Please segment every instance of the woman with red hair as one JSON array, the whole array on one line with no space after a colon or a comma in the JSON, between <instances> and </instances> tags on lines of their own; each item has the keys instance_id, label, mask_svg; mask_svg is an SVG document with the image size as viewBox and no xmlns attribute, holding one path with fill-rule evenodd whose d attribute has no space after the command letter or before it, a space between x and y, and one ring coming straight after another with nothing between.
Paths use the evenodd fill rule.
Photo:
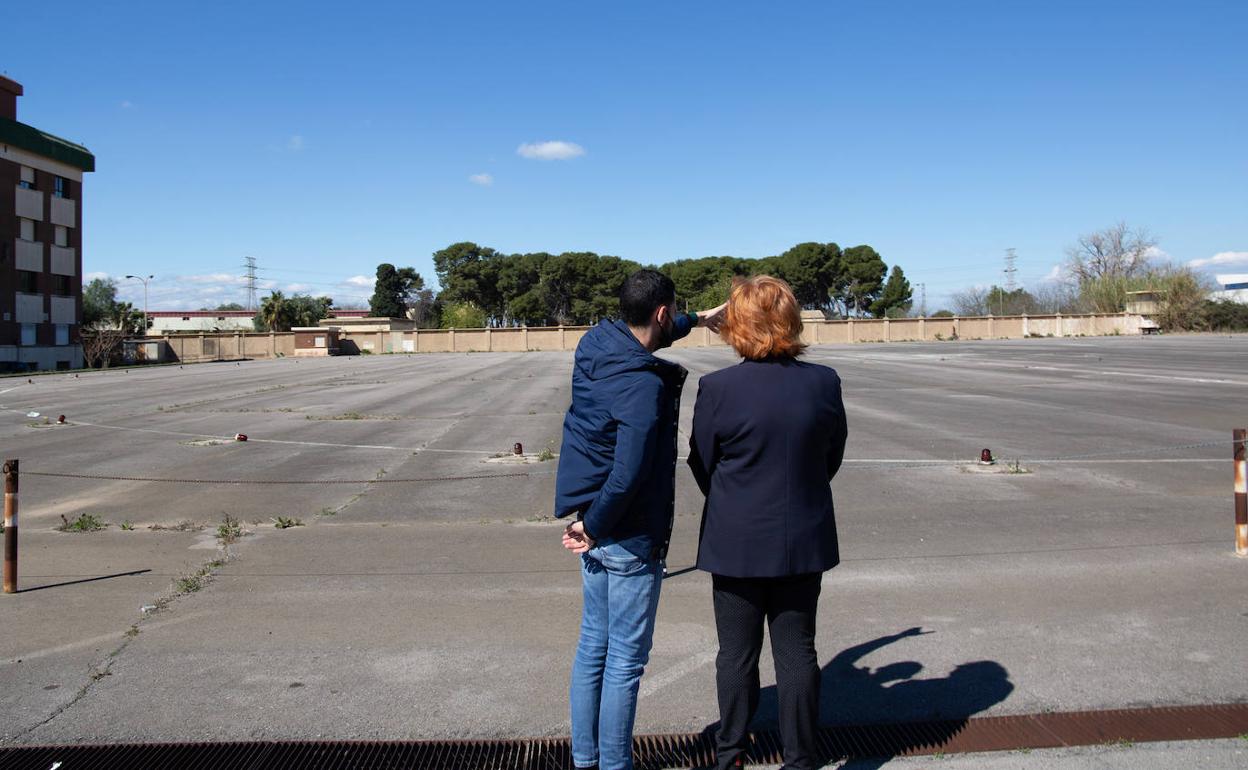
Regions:
<instances>
[{"instance_id":1,"label":"woman with red hair","mask_svg":"<svg viewBox=\"0 0 1248 770\"><path fill-rule=\"evenodd\" d=\"M768 276L758 276L734 284L720 334L744 359L741 364L701 377L695 408L689 465L705 497L697 567L712 573L714 610L720 647L715 666L721 719L717 742L717 766L724 769L740 765L759 698L758 664L765 620L771 635L785 767L797 770L820 767L817 746L820 674L814 643L816 614L823 573L840 562L830 482L842 463L847 431L839 377L832 368L797 360L804 349L799 305L787 282Z\"/></svg>"}]
</instances>

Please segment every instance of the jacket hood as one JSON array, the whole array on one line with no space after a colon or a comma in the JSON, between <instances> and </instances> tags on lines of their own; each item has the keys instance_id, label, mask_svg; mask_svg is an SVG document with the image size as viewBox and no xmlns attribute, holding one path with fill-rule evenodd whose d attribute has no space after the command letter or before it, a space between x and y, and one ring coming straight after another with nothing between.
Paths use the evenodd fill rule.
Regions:
<instances>
[{"instance_id":1,"label":"jacket hood","mask_svg":"<svg viewBox=\"0 0 1248 770\"><path fill-rule=\"evenodd\" d=\"M588 331L578 345L575 356L575 364L589 380L598 380L627 372L677 366L654 356L643 347L623 321L601 320L599 324Z\"/></svg>"}]
</instances>

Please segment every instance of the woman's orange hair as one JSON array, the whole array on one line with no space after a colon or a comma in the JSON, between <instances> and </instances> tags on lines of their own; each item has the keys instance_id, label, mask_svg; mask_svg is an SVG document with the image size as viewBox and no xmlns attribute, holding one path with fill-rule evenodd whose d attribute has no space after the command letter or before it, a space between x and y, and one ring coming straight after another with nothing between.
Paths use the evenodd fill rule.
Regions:
<instances>
[{"instance_id":1,"label":"woman's orange hair","mask_svg":"<svg viewBox=\"0 0 1248 770\"><path fill-rule=\"evenodd\" d=\"M799 305L789 285L783 280L767 275L735 280L727 306L725 320L719 334L745 359L756 360L773 357L794 357L801 354L807 346L800 340L803 328Z\"/></svg>"}]
</instances>

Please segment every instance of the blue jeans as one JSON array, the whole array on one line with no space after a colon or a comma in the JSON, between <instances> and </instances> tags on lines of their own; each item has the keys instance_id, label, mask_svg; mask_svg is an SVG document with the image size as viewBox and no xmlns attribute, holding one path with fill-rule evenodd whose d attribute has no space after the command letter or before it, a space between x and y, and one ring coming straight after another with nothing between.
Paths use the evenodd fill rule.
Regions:
<instances>
[{"instance_id":1,"label":"blue jeans","mask_svg":"<svg viewBox=\"0 0 1248 770\"><path fill-rule=\"evenodd\" d=\"M571 677L570 696L573 762L578 769L598 764L602 770L630 770L632 766L632 736L640 679L648 662L663 575L663 562L650 556L651 540L644 535L617 541L606 539L582 555L583 613L580 636Z\"/></svg>"}]
</instances>

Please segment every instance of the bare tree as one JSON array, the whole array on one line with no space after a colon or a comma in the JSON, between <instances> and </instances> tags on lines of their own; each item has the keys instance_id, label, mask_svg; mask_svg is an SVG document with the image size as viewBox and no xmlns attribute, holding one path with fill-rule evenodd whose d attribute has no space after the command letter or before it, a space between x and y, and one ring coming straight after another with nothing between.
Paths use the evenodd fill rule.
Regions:
<instances>
[{"instance_id":1,"label":"bare tree","mask_svg":"<svg viewBox=\"0 0 1248 770\"><path fill-rule=\"evenodd\" d=\"M95 368L108 366L127 335L126 331L122 329L97 328L93 330L84 330L82 334L82 346L85 363L89 367Z\"/></svg>"},{"instance_id":2,"label":"bare tree","mask_svg":"<svg viewBox=\"0 0 1248 770\"><path fill-rule=\"evenodd\" d=\"M1123 221L1114 226L1088 234L1080 236L1076 244L1067 249L1069 272L1080 284L1104 278L1131 278L1148 270L1148 256L1158 242L1143 228L1132 229Z\"/></svg>"},{"instance_id":3,"label":"bare tree","mask_svg":"<svg viewBox=\"0 0 1248 770\"><path fill-rule=\"evenodd\" d=\"M1047 281L1039 284L1032 291L1036 307L1035 312L1047 314L1058 313L1075 313L1082 312L1081 302L1077 288L1064 281Z\"/></svg>"},{"instance_id":4,"label":"bare tree","mask_svg":"<svg viewBox=\"0 0 1248 770\"><path fill-rule=\"evenodd\" d=\"M989 315L989 308L990 288L974 286L952 294L950 299L955 313L959 316L972 317Z\"/></svg>"}]
</instances>

